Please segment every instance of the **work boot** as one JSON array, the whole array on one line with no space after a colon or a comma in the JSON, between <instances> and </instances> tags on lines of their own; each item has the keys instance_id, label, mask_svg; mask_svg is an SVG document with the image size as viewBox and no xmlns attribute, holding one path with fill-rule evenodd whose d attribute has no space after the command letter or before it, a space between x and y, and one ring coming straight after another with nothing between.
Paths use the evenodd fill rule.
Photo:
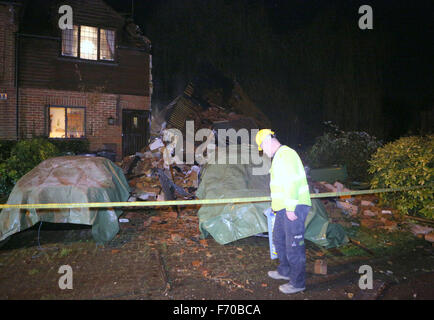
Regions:
<instances>
[{"instance_id":1,"label":"work boot","mask_svg":"<svg viewBox=\"0 0 434 320\"><path fill-rule=\"evenodd\" d=\"M297 293L305 290L305 287L301 288L297 288L293 287L290 283L286 283L286 284L281 285L280 284L279 289L282 293L289 294Z\"/></svg>"},{"instance_id":2,"label":"work boot","mask_svg":"<svg viewBox=\"0 0 434 320\"><path fill-rule=\"evenodd\" d=\"M268 276L273 279L280 280L278 279L286 280L290 280L290 278L282 275L277 272L279 271L268 271Z\"/></svg>"}]
</instances>

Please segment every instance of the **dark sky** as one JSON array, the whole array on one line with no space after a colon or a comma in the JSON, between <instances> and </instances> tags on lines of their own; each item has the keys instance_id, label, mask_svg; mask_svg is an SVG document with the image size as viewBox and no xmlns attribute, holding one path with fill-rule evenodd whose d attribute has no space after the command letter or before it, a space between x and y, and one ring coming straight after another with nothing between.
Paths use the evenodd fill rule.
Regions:
<instances>
[{"instance_id":1,"label":"dark sky","mask_svg":"<svg viewBox=\"0 0 434 320\"><path fill-rule=\"evenodd\" d=\"M238 0L245 6L258 5L263 7L269 19L273 35L278 39L295 35L299 32L304 32L323 15L329 17L331 11L335 16L336 21L347 21L339 26L347 24L356 29L356 33L361 31L357 29L357 22L360 16L357 9L362 5L368 4L373 8L374 22L374 30L364 31L367 37L377 35L374 46L386 46L388 51L387 64L383 66L382 77L382 88L384 117L396 117L392 122L407 122L411 112L417 115L420 110L432 109L434 101L433 68L434 49L433 45L434 33L433 1L421 0L414 1L392 0L378 0L374 1L352 0L331 1L327 0ZM154 38L148 32L150 16L154 18L161 8L167 9L167 4L172 2L171 10L177 10L172 6L183 6L183 0L176 1L164 0L134 0L134 20L155 45L159 45L159 40L154 33ZM114 9L127 13L131 12L132 0L106 0ZM398 123L393 130L395 136L402 134L411 126L402 126L402 131ZM338 30L333 30L325 28L324 32L326 36L334 37ZM214 1L217 5L227 3L231 0Z\"/></svg>"},{"instance_id":2,"label":"dark sky","mask_svg":"<svg viewBox=\"0 0 434 320\"><path fill-rule=\"evenodd\" d=\"M315 17L332 5L336 5L342 9L340 14L356 21L359 16L357 10L360 5L367 4L373 8L374 14L374 29L381 29L386 31L390 37L394 40L393 57L389 82L391 90L398 94L403 94L407 91L432 90L433 59L434 53L433 45L434 33L433 1L420 0L416 1L390 0L364 1L358 0L343 0L339 1L317 0L253 0L248 2L263 3L269 14L274 34L292 33L310 24ZM146 20L152 14L155 7L162 4L166 0L106 0L110 5L119 11L130 13L134 2L134 16L136 23L140 25L146 35ZM182 0L178 1L182 6Z\"/></svg>"}]
</instances>

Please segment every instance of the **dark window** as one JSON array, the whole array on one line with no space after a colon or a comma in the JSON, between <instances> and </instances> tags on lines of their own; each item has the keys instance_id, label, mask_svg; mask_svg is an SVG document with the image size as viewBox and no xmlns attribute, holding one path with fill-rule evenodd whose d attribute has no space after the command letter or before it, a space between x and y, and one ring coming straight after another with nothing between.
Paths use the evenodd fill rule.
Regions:
<instances>
[{"instance_id":1,"label":"dark window","mask_svg":"<svg viewBox=\"0 0 434 320\"><path fill-rule=\"evenodd\" d=\"M49 138L85 138L85 109L81 107L77 107L49 106Z\"/></svg>"},{"instance_id":2,"label":"dark window","mask_svg":"<svg viewBox=\"0 0 434 320\"><path fill-rule=\"evenodd\" d=\"M113 30L87 26L77 26L75 25L73 29L67 29L62 31L62 55L65 56L73 57L90 60L114 61L115 43L115 31Z\"/></svg>"}]
</instances>

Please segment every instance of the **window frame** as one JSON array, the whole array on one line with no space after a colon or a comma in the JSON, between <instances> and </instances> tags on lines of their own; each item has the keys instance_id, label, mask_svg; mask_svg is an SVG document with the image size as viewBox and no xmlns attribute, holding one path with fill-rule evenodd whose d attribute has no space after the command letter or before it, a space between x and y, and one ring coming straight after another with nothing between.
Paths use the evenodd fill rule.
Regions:
<instances>
[{"instance_id":1,"label":"window frame","mask_svg":"<svg viewBox=\"0 0 434 320\"><path fill-rule=\"evenodd\" d=\"M49 139L62 140L83 140L87 139L87 130L86 126L87 122L87 118L86 107L82 106L75 106L53 105L47 105L46 108L46 114L47 136ZM71 138L66 136L65 138L54 137L50 137L51 126L50 115L50 108L64 108L65 112L65 135L67 135L68 131L68 123L67 110L68 108L73 109L83 109L84 111L84 136L79 138L75 137Z\"/></svg>"},{"instance_id":2,"label":"window frame","mask_svg":"<svg viewBox=\"0 0 434 320\"><path fill-rule=\"evenodd\" d=\"M62 48L63 40L63 33L61 29L60 34L60 50L59 57L66 59L78 60L82 61L98 63L117 64L117 29L110 27L104 27L92 25L78 24L73 25L78 27L77 42L77 56L71 56L63 54L63 46ZM80 54L81 48L81 26L96 28L97 30L97 59L95 60L93 59L81 58ZM101 39L101 30L109 30L114 32L114 47L113 58L112 60L102 59L100 57L101 43L100 45Z\"/></svg>"}]
</instances>

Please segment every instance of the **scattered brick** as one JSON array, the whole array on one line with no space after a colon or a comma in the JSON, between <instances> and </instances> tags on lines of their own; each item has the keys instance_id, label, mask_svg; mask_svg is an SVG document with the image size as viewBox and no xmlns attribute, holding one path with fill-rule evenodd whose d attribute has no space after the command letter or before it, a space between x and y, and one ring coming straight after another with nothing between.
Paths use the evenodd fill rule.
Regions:
<instances>
[{"instance_id":1,"label":"scattered brick","mask_svg":"<svg viewBox=\"0 0 434 320\"><path fill-rule=\"evenodd\" d=\"M365 200L361 200L361 205L364 206L374 206L374 203L370 201Z\"/></svg>"},{"instance_id":2,"label":"scattered brick","mask_svg":"<svg viewBox=\"0 0 434 320\"><path fill-rule=\"evenodd\" d=\"M314 273L317 274L326 275L327 273L327 263L325 260L317 259L316 261L315 259L314 269Z\"/></svg>"},{"instance_id":3,"label":"scattered brick","mask_svg":"<svg viewBox=\"0 0 434 320\"><path fill-rule=\"evenodd\" d=\"M192 265L195 267L198 267L202 265L202 261L198 260L194 260L196 261L192 261Z\"/></svg>"},{"instance_id":4,"label":"scattered brick","mask_svg":"<svg viewBox=\"0 0 434 320\"><path fill-rule=\"evenodd\" d=\"M371 217L376 216L376 213L369 210L364 210L363 213L365 216L369 216Z\"/></svg>"},{"instance_id":5,"label":"scattered brick","mask_svg":"<svg viewBox=\"0 0 434 320\"><path fill-rule=\"evenodd\" d=\"M182 240L182 236L181 235L174 233L176 234L171 234L171 240L175 242L178 242Z\"/></svg>"},{"instance_id":6,"label":"scattered brick","mask_svg":"<svg viewBox=\"0 0 434 320\"><path fill-rule=\"evenodd\" d=\"M371 228L375 228L379 226L381 226L384 224L381 221L373 219L365 218L363 220L362 218L360 222L362 227L365 227L371 229Z\"/></svg>"},{"instance_id":7,"label":"scattered brick","mask_svg":"<svg viewBox=\"0 0 434 320\"><path fill-rule=\"evenodd\" d=\"M158 216L152 216L151 219L152 222L158 223L162 222L162 218Z\"/></svg>"},{"instance_id":8,"label":"scattered brick","mask_svg":"<svg viewBox=\"0 0 434 320\"><path fill-rule=\"evenodd\" d=\"M434 243L434 232L432 232L430 233L425 235L425 240L430 241L428 242Z\"/></svg>"},{"instance_id":9,"label":"scattered brick","mask_svg":"<svg viewBox=\"0 0 434 320\"><path fill-rule=\"evenodd\" d=\"M176 219L178 216L177 212L174 212L172 211L168 213L168 217L171 219Z\"/></svg>"},{"instance_id":10,"label":"scattered brick","mask_svg":"<svg viewBox=\"0 0 434 320\"><path fill-rule=\"evenodd\" d=\"M208 241L205 239L201 239L203 240L199 240L199 243L204 247L208 247Z\"/></svg>"}]
</instances>

